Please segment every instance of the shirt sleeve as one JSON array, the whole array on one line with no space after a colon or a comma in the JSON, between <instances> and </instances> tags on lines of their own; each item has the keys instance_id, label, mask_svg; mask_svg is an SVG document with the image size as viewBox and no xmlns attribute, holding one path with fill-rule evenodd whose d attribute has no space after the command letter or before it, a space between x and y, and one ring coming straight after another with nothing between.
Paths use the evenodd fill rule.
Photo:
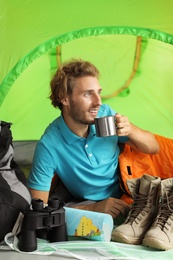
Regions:
<instances>
[{"instance_id":1,"label":"shirt sleeve","mask_svg":"<svg viewBox=\"0 0 173 260\"><path fill-rule=\"evenodd\" d=\"M49 191L53 175L54 175L55 168L54 165L54 161L53 157L51 153L51 149L49 149L43 143L39 141L36 147L36 149L34 155L33 161L30 173L29 172L28 182L28 186L31 188L38 190L45 191Z\"/></svg>"}]
</instances>

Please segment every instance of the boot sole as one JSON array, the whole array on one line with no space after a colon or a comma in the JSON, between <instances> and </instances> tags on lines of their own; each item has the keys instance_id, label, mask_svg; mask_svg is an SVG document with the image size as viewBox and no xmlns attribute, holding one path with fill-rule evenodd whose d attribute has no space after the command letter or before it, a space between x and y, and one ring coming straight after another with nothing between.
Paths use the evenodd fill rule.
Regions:
<instances>
[{"instance_id":1,"label":"boot sole","mask_svg":"<svg viewBox=\"0 0 173 260\"><path fill-rule=\"evenodd\" d=\"M153 248L163 250L166 250L164 251L168 250L173 249L173 243L168 243L158 240L155 238L149 237L151 238L144 238L142 242L142 245Z\"/></svg>"},{"instance_id":2,"label":"boot sole","mask_svg":"<svg viewBox=\"0 0 173 260\"><path fill-rule=\"evenodd\" d=\"M138 245L142 243L143 236L142 238L137 238L125 236L123 233L123 235L119 233L114 232L111 237L112 241L117 242L128 244Z\"/></svg>"}]
</instances>

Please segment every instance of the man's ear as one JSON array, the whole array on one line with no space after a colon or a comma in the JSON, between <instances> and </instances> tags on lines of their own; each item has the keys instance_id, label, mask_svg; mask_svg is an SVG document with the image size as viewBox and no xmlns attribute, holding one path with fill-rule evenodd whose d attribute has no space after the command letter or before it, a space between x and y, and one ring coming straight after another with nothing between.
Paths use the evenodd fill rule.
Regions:
<instances>
[{"instance_id":1,"label":"man's ear","mask_svg":"<svg viewBox=\"0 0 173 260\"><path fill-rule=\"evenodd\" d=\"M68 98L66 97L62 99L61 98L61 103L65 106L69 105L68 104Z\"/></svg>"}]
</instances>

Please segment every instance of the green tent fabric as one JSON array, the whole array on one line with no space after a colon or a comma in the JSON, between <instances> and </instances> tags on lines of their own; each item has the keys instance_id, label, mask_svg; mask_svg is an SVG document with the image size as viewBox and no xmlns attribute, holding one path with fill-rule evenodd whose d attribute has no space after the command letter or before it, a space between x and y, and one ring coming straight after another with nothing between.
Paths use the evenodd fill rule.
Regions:
<instances>
[{"instance_id":1,"label":"green tent fabric","mask_svg":"<svg viewBox=\"0 0 173 260\"><path fill-rule=\"evenodd\" d=\"M100 83L103 89L102 102L110 105L121 114L127 115L134 124L158 134L173 138L173 107L172 103L173 97L173 13L173 1L167 0L163 1L127 0L89 0L85 1L79 0L68 1L52 0L48 1L36 0L0 0L0 104L0 120L13 122L12 128L14 141L38 140L49 123L59 115L59 111L52 107L49 98L49 83L52 75L60 62L73 58L82 58L93 62L101 71Z\"/></svg>"}]
</instances>

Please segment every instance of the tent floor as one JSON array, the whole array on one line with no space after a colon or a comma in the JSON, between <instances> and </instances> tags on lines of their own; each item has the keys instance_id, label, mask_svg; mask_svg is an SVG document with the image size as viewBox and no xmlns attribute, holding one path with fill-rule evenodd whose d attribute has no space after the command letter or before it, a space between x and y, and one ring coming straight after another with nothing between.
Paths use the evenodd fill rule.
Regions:
<instances>
[{"instance_id":1,"label":"tent floor","mask_svg":"<svg viewBox=\"0 0 173 260\"><path fill-rule=\"evenodd\" d=\"M0 259L9 260L57 260L55 259L62 260L72 260L76 258L63 257L58 255L59 256L55 255L49 255L49 259L47 255L37 255L25 254L14 251L0 251Z\"/></svg>"}]
</instances>

